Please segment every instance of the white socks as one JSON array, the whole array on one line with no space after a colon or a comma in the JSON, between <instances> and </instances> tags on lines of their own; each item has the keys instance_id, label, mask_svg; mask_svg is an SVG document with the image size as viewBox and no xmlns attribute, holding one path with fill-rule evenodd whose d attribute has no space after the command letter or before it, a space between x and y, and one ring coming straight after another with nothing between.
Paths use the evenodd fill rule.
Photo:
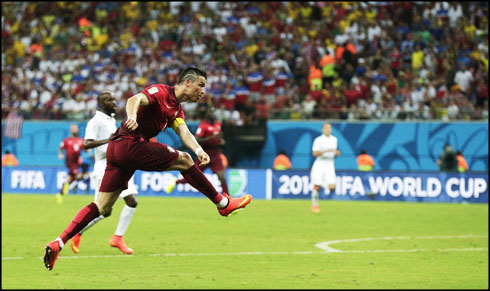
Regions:
<instances>
[{"instance_id":1,"label":"white socks","mask_svg":"<svg viewBox=\"0 0 490 291\"><path fill-rule=\"evenodd\" d=\"M130 207L126 205L125 204L121 212L117 228L115 234L119 236L123 236L126 231L133 216L135 211L135 208ZM79 232L81 234L91 227L96 223L105 218L105 216L101 215L100 216L94 219L83 229Z\"/></svg>"},{"instance_id":2,"label":"white socks","mask_svg":"<svg viewBox=\"0 0 490 291\"><path fill-rule=\"evenodd\" d=\"M59 237L55 240L58 240L59 241L60 249L61 250L64 246L64 244L61 238Z\"/></svg>"},{"instance_id":3,"label":"white socks","mask_svg":"<svg viewBox=\"0 0 490 291\"><path fill-rule=\"evenodd\" d=\"M222 209L225 208L228 204L228 198L223 195L222 198L222 199L219 203L215 204L220 208Z\"/></svg>"},{"instance_id":4,"label":"white socks","mask_svg":"<svg viewBox=\"0 0 490 291\"><path fill-rule=\"evenodd\" d=\"M135 208L130 207L126 205L125 204L121 212L118 225L116 229L115 235L119 236L123 236L126 231L133 216L135 211Z\"/></svg>"},{"instance_id":5,"label":"white socks","mask_svg":"<svg viewBox=\"0 0 490 291\"><path fill-rule=\"evenodd\" d=\"M85 231L91 227L96 223L106 217L102 216L104 215L99 215L101 216L97 217L91 221L90 221L88 225L79 232L79 234L81 234Z\"/></svg>"},{"instance_id":6,"label":"white socks","mask_svg":"<svg viewBox=\"0 0 490 291\"><path fill-rule=\"evenodd\" d=\"M319 202L319 191L315 189L313 189L311 198L312 204L312 206L318 206Z\"/></svg>"}]
</instances>

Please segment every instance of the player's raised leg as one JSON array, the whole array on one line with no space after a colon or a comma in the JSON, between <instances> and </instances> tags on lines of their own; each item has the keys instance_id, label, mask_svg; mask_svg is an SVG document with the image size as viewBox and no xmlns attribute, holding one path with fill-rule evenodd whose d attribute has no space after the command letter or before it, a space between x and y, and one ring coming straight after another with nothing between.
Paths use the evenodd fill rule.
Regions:
<instances>
[{"instance_id":1,"label":"player's raised leg","mask_svg":"<svg viewBox=\"0 0 490 291\"><path fill-rule=\"evenodd\" d=\"M165 190L167 194L171 193L174 189L177 184L186 184L188 183L185 178L178 179L174 177L172 177L172 178L167 186ZM205 170L206 166L202 166L204 167L199 167L200 170L203 171ZM198 160L196 160L196 163L198 163ZM228 193L227 191L224 192Z\"/></svg>"},{"instance_id":2,"label":"player's raised leg","mask_svg":"<svg viewBox=\"0 0 490 291\"><path fill-rule=\"evenodd\" d=\"M228 194L219 194L198 166L194 162L189 154L184 152L179 151L179 155L175 163L165 170L179 170L187 182L210 199L214 203L216 204L219 212L222 216L228 216L236 211L236 210L241 209L248 205L252 199L252 195L248 194L241 197L235 198L230 197Z\"/></svg>"}]
</instances>

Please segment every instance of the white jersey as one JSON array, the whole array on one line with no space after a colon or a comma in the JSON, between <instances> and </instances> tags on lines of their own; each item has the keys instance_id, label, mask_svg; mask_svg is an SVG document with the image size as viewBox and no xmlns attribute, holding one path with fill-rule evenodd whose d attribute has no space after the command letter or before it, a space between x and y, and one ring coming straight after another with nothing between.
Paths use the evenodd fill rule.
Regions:
<instances>
[{"instance_id":1,"label":"white jersey","mask_svg":"<svg viewBox=\"0 0 490 291\"><path fill-rule=\"evenodd\" d=\"M117 130L115 118L104 113L100 111L96 111L95 115L90 119L87 125L85 133L85 140L91 139L96 141L106 139L108 138ZM106 167L106 155L108 144L104 144L94 148L95 161L94 170L94 174L98 175L103 175Z\"/></svg>"},{"instance_id":2,"label":"white jersey","mask_svg":"<svg viewBox=\"0 0 490 291\"><path fill-rule=\"evenodd\" d=\"M117 129L116 124L116 120L113 116L109 116L101 111L96 111L95 115L89 120L85 132L85 140L91 139L97 141L109 138ZM108 146L108 143L95 147L95 162L93 176L96 186L96 198L105 170L107 161L106 158L106 154ZM134 182L134 176L128 181L128 188L121 193L120 197L125 197L131 194L138 194Z\"/></svg>"},{"instance_id":3,"label":"white jersey","mask_svg":"<svg viewBox=\"0 0 490 291\"><path fill-rule=\"evenodd\" d=\"M337 138L331 135L327 137L327 136L323 134L316 138L313 143L312 151L321 151L330 150L318 156L317 156L313 164L310 175L312 184L317 185L324 187L330 184L335 184L336 174L335 172L334 161L336 155L337 145Z\"/></svg>"}]
</instances>

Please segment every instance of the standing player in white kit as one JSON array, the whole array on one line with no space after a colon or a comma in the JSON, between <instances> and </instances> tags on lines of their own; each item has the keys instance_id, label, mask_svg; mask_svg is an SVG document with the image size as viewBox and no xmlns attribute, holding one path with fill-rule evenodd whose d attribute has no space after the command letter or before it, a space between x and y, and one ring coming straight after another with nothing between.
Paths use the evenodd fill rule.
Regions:
<instances>
[{"instance_id":1,"label":"standing player in white kit","mask_svg":"<svg viewBox=\"0 0 490 291\"><path fill-rule=\"evenodd\" d=\"M95 162L93 174L96 189L94 202L97 200L98 191L106 168L106 153L110 137L117 130L116 121L114 117L116 110L116 100L113 93L109 91L102 91L97 98L99 109L88 123L85 132L85 141L84 145L86 149L95 148ZM118 247L123 253L132 254L133 250L127 247L123 239L124 235L134 214L137 203L136 199L134 195L138 194L134 181L134 176L128 181L128 188L121 193L119 197L124 199L126 204L122 209L118 225L114 234L108 243L113 247ZM108 217L111 213L105 215L101 215L90 222L86 227L73 237L70 243L73 252L79 253L79 246L82 233L103 218Z\"/></svg>"},{"instance_id":2,"label":"standing player in white kit","mask_svg":"<svg viewBox=\"0 0 490 291\"><path fill-rule=\"evenodd\" d=\"M319 196L320 190L324 185L328 185L331 194L335 189L336 174L335 172L334 159L336 156L340 156L340 152L337 148L337 138L331 135L332 128L330 123L324 123L322 127L322 135L316 138L313 143L312 150L312 154L316 159L312 167L310 175L311 182L313 185L312 198L312 205L311 210L316 213L320 213L319 204Z\"/></svg>"}]
</instances>

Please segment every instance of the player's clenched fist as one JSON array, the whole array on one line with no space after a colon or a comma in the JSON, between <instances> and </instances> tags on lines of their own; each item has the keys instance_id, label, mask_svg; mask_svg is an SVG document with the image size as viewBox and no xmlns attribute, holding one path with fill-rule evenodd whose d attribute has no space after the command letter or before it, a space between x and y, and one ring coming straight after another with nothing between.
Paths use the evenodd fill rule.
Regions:
<instances>
[{"instance_id":1,"label":"player's clenched fist","mask_svg":"<svg viewBox=\"0 0 490 291\"><path fill-rule=\"evenodd\" d=\"M131 118L128 118L126 121L126 127L131 130L136 130L138 128L138 124L136 120Z\"/></svg>"},{"instance_id":2,"label":"player's clenched fist","mask_svg":"<svg viewBox=\"0 0 490 291\"><path fill-rule=\"evenodd\" d=\"M208 164L210 162L210 158L208 154L202 150L196 154L200 162L200 166L204 166Z\"/></svg>"}]
</instances>

